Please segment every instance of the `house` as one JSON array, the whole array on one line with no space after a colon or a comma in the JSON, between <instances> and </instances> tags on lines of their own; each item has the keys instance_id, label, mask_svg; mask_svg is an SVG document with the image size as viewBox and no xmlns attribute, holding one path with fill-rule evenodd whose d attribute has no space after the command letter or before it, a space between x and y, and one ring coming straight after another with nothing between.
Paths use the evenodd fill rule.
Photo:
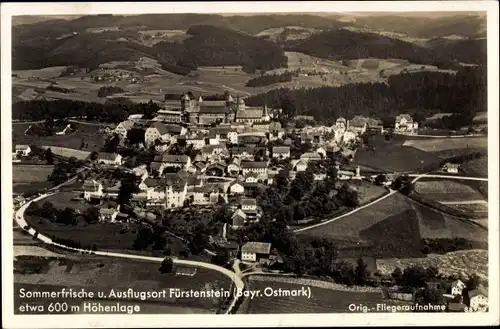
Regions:
<instances>
[{"instance_id":1,"label":"house","mask_svg":"<svg viewBox=\"0 0 500 329\"><path fill-rule=\"evenodd\" d=\"M290 147L288 146L277 146L272 148L272 157L274 158L281 159L285 159L290 157Z\"/></svg>"},{"instance_id":2,"label":"house","mask_svg":"<svg viewBox=\"0 0 500 329\"><path fill-rule=\"evenodd\" d=\"M254 184L258 183L259 179L257 174L251 172L244 176L244 179L245 183L254 183Z\"/></svg>"},{"instance_id":3,"label":"house","mask_svg":"<svg viewBox=\"0 0 500 329\"><path fill-rule=\"evenodd\" d=\"M335 127L338 129L344 129L344 131L347 127L347 122L345 118L341 117L340 117L336 120Z\"/></svg>"},{"instance_id":4,"label":"house","mask_svg":"<svg viewBox=\"0 0 500 329\"><path fill-rule=\"evenodd\" d=\"M103 164L119 166L122 165L122 157L120 154L112 153L99 153L98 155L97 162Z\"/></svg>"},{"instance_id":5,"label":"house","mask_svg":"<svg viewBox=\"0 0 500 329\"><path fill-rule=\"evenodd\" d=\"M234 146L231 150L231 155L234 157L238 157L243 160L253 161L254 159L254 155L255 149L244 146Z\"/></svg>"},{"instance_id":6,"label":"house","mask_svg":"<svg viewBox=\"0 0 500 329\"><path fill-rule=\"evenodd\" d=\"M125 140L127 138L127 134L129 130L131 130L134 126L134 121L128 120L121 122L117 125L113 131L113 133L118 135L119 136L121 140Z\"/></svg>"},{"instance_id":7,"label":"house","mask_svg":"<svg viewBox=\"0 0 500 329\"><path fill-rule=\"evenodd\" d=\"M178 110L179 109L162 109L158 111L157 112L155 118L153 119L154 121L172 123L180 123L184 121L184 117L183 112Z\"/></svg>"},{"instance_id":8,"label":"house","mask_svg":"<svg viewBox=\"0 0 500 329\"><path fill-rule=\"evenodd\" d=\"M177 179L171 182L167 187L166 192L166 204L167 208L174 208L183 207L184 203L187 193L187 184L185 180L181 179Z\"/></svg>"},{"instance_id":9,"label":"house","mask_svg":"<svg viewBox=\"0 0 500 329\"><path fill-rule=\"evenodd\" d=\"M255 211L257 208L257 203L256 199L250 198L242 198L240 202L241 208L244 211Z\"/></svg>"},{"instance_id":10,"label":"house","mask_svg":"<svg viewBox=\"0 0 500 329\"><path fill-rule=\"evenodd\" d=\"M171 125L173 124L168 125L161 122L154 122L150 127L146 129L145 134L145 141L146 147L150 147L155 144L155 141L159 139L164 142L169 141L174 144L177 140L177 137L186 134L187 130L186 128L179 125Z\"/></svg>"},{"instance_id":11,"label":"house","mask_svg":"<svg viewBox=\"0 0 500 329\"><path fill-rule=\"evenodd\" d=\"M237 229L244 226L245 223L247 218L246 214L240 209L237 209L233 214L231 218L232 223L232 227L235 229Z\"/></svg>"},{"instance_id":12,"label":"house","mask_svg":"<svg viewBox=\"0 0 500 329\"><path fill-rule=\"evenodd\" d=\"M344 132L341 139L345 144L351 143L355 141L357 137L357 132L353 129L349 128L344 131Z\"/></svg>"},{"instance_id":13,"label":"house","mask_svg":"<svg viewBox=\"0 0 500 329\"><path fill-rule=\"evenodd\" d=\"M179 155L163 154L161 157L161 161L163 165L165 168L170 167L175 167L183 169L188 169L191 165L191 160L189 156L185 155Z\"/></svg>"},{"instance_id":14,"label":"house","mask_svg":"<svg viewBox=\"0 0 500 329\"><path fill-rule=\"evenodd\" d=\"M471 310L480 310L487 309L488 307L488 291L482 287L477 288L477 289L469 291L468 295L469 297L469 306Z\"/></svg>"},{"instance_id":15,"label":"house","mask_svg":"<svg viewBox=\"0 0 500 329\"><path fill-rule=\"evenodd\" d=\"M465 287L466 287L465 283L460 280L456 280L452 282L451 289L451 294L455 296L460 295L462 295L462 292Z\"/></svg>"},{"instance_id":16,"label":"house","mask_svg":"<svg viewBox=\"0 0 500 329\"><path fill-rule=\"evenodd\" d=\"M245 176L249 173L254 173L258 175L259 179L267 179L267 171L268 163L266 162L242 162L241 165L242 170L242 174Z\"/></svg>"},{"instance_id":17,"label":"house","mask_svg":"<svg viewBox=\"0 0 500 329\"><path fill-rule=\"evenodd\" d=\"M217 155L224 154L227 149L225 143L221 143L217 145L208 145L202 148L201 152L202 156L209 158L213 156L213 155Z\"/></svg>"},{"instance_id":18,"label":"house","mask_svg":"<svg viewBox=\"0 0 500 329\"><path fill-rule=\"evenodd\" d=\"M316 152L307 152L303 154L300 157L301 160L310 161L318 161L322 160L322 159L321 155Z\"/></svg>"},{"instance_id":19,"label":"house","mask_svg":"<svg viewBox=\"0 0 500 329\"><path fill-rule=\"evenodd\" d=\"M299 159L301 160L296 160L292 161L292 169L298 172L305 171L307 170L308 164L307 160L303 159Z\"/></svg>"},{"instance_id":20,"label":"house","mask_svg":"<svg viewBox=\"0 0 500 329\"><path fill-rule=\"evenodd\" d=\"M25 204L26 202L26 200L24 196L20 195L18 196L16 196L13 200L13 204L15 208L19 207Z\"/></svg>"},{"instance_id":21,"label":"house","mask_svg":"<svg viewBox=\"0 0 500 329\"><path fill-rule=\"evenodd\" d=\"M442 170L448 173L450 173L457 174L458 172L459 165L457 164L449 163L445 163L447 164L443 165Z\"/></svg>"},{"instance_id":22,"label":"house","mask_svg":"<svg viewBox=\"0 0 500 329\"><path fill-rule=\"evenodd\" d=\"M223 177L226 169L226 166L222 163L216 162L218 163L214 163L210 164L207 166L205 171L207 176L216 176Z\"/></svg>"},{"instance_id":23,"label":"house","mask_svg":"<svg viewBox=\"0 0 500 329\"><path fill-rule=\"evenodd\" d=\"M31 149L29 145L16 145L15 148L15 154L18 156L27 156L31 153Z\"/></svg>"},{"instance_id":24,"label":"house","mask_svg":"<svg viewBox=\"0 0 500 329\"><path fill-rule=\"evenodd\" d=\"M418 123L415 121L413 119L410 115L406 114L402 114L397 116L395 120L395 124L394 133L399 134L417 134L418 132Z\"/></svg>"},{"instance_id":25,"label":"house","mask_svg":"<svg viewBox=\"0 0 500 329\"><path fill-rule=\"evenodd\" d=\"M256 262L262 259L268 259L271 249L271 243L257 242L246 242L241 248L241 261Z\"/></svg>"},{"instance_id":26,"label":"house","mask_svg":"<svg viewBox=\"0 0 500 329\"><path fill-rule=\"evenodd\" d=\"M98 198L102 197L103 193L103 185L99 182L96 181L92 179L93 180L85 180L83 186L84 195L84 199L88 201L92 198Z\"/></svg>"},{"instance_id":27,"label":"house","mask_svg":"<svg viewBox=\"0 0 500 329\"><path fill-rule=\"evenodd\" d=\"M228 190L229 194L235 195L236 194L243 194L245 191L243 184L242 184L236 180L229 184Z\"/></svg>"},{"instance_id":28,"label":"house","mask_svg":"<svg viewBox=\"0 0 500 329\"><path fill-rule=\"evenodd\" d=\"M132 169L132 173L142 181L144 181L148 176L148 172L147 167L145 164L136 167Z\"/></svg>"},{"instance_id":29,"label":"house","mask_svg":"<svg viewBox=\"0 0 500 329\"><path fill-rule=\"evenodd\" d=\"M103 208L99 209L99 218L101 222L113 222L115 221L118 214L119 214L119 210L120 206L118 206L117 209L113 208Z\"/></svg>"},{"instance_id":30,"label":"house","mask_svg":"<svg viewBox=\"0 0 500 329\"><path fill-rule=\"evenodd\" d=\"M199 137L193 137L189 138L185 138L187 139L185 140L187 145L192 145L193 149L199 150L203 148L206 144L205 138Z\"/></svg>"},{"instance_id":31,"label":"house","mask_svg":"<svg viewBox=\"0 0 500 329\"><path fill-rule=\"evenodd\" d=\"M237 157L233 157L231 160L231 161L227 167L227 171L229 175L234 176L240 175L239 174L241 170L241 159Z\"/></svg>"},{"instance_id":32,"label":"house","mask_svg":"<svg viewBox=\"0 0 500 329\"><path fill-rule=\"evenodd\" d=\"M349 128L350 128L355 131L358 135L363 134L367 131L368 126L367 119L361 116L355 116L354 118L349 121Z\"/></svg>"}]
</instances>

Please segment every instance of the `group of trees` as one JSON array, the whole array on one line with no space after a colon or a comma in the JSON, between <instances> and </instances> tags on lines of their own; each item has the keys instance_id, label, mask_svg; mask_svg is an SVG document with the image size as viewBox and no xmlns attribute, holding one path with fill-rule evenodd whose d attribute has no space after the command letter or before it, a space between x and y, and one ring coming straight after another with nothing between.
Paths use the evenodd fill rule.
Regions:
<instances>
[{"instance_id":1,"label":"group of trees","mask_svg":"<svg viewBox=\"0 0 500 329\"><path fill-rule=\"evenodd\" d=\"M26 131L26 135L41 136L39 137L53 136L57 132L63 129L67 126L69 122L66 119L54 120L50 118L43 121L45 122L32 124ZM75 127L70 127L73 128Z\"/></svg>"},{"instance_id":2,"label":"group of trees","mask_svg":"<svg viewBox=\"0 0 500 329\"><path fill-rule=\"evenodd\" d=\"M487 84L485 67L468 67L460 70L455 74L439 72L424 72L396 75L390 76L387 83L368 83L350 84L338 87L327 87L292 89L284 88L272 90L264 94L260 94L249 97L245 102L251 106L262 106L266 104L272 108L281 108L287 116L292 117L299 115L311 115L320 120L335 119L342 116L348 119L357 115L374 116L394 122L395 116L405 112L410 114L419 113L423 115L430 115L441 112L461 114L465 119L465 123L471 124L475 113L487 107L486 96Z\"/></svg>"},{"instance_id":3,"label":"group of trees","mask_svg":"<svg viewBox=\"0 0 500 329\"><path fill-rule=\"evenodd\" d=\"M78 218L75 209L67 207L63 209L59 209L53 206L51 202L46 201L41 207L35 202L31 203L29 207L26 210L26 214L29 215L47 219L53 222L68 225L78 225Z\"/></svg>"},{"instance_id":4,"label":"group of trees","mask_svg":"<svg viewBox=\"0 0 500 329\"><path fill-rule=\"evenodd\" d=\"M77 160L76 158L72 157L65 161L60 161L56 163L52 172L48 177L47 180L52 182L54 186L60 185L62 183L68 180L71 176L75 175L77 171L82 164L82 161ZM46 153L52 154L51 152Z\"/></svg>"},{"instance_id":5,"label":"group of trees","mask_svg":"<svg viewBox=\"0 0 500 329\"><path fill-rule=\"evenodd\" d=\"M135 103L117 100L108 102L103 104L99 103L68 100L55 100L51 101L41 100L34 100L30 101L24 101L13 103L12 116L12 120L23 120L30 121L63 119L69 117L84 117L89 121L97 121L118 123L124 120L131 114L144 114L144 118L152 118L153 115L159 108L157 104L151 101L147 103Z\"/></svg>"},{"instance_id":6,"label":"group of trees","mask_svg":"<svg viewBox=\"0 0 500 329\"><path fill-rule=\"evenodd\" d=\"M100 88L99 88L97 96L101 98L113 95L113 94L122 93L126 91L122 88L117 86L104 86Z\"/></svg>"},{"instance_id":7,"label":"group of trees","mask_svg":"<svg viewBox=\"0 0 500 329\"><path fill-rule=\"evenodd\" d=\"M258 87L270 85L275 83L288 82L292 81L293 75L293 74L289 72L284 72L286 73L280 74L264 75L248 80L246 84L247 87Z\"/></svg>"}]
</instances>

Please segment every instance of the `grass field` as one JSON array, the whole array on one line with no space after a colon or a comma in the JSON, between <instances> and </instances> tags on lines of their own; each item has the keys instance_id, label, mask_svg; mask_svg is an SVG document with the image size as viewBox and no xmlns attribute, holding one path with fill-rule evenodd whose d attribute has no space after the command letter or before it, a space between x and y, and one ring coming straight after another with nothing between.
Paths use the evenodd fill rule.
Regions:
<instances>
[{"instance_id":1,"label":"grass field","mask_svg":"<svg viewBox=\"0 0 500 329\"><path fill-rule=\"evenodd\" d=\"M439 272L447 276L450 275L454 275L463 273L467 275L471 275L475 273L484 278L488 278L488 251L484 250L468 250L464 251L458 251L447 253L443 255L431 254L424 258L408 258L386 259L377 259L377 268L382 274L389 275L393 272L396 267L403 268L413 265L420 265L424 267L435 266L439 269Z\"/></svg>"},{"instance_id":2,"label":"grass field","mask_svg":"<svg viewBox=\"0 0 500 329\"><path fill-rule=\"evenodd\" d=\"M243 305L239 312L247 314L278 314L301 313L339 313L350 312L348 308L350 304L362 304L371 308L384 301L383 297L381 292L356 292L325 289L311 286L307 286L311 291L311 298L304 296L293 297L291 296L285 296L257 297L249 301L247 305ZM298 290L302 289L302 285L280 282L270 282L258 280L250 278L249 283L251 290L260 290L262 295L272 287L275 291L279 289L286 290Z\"/></svg>"},{"instance_id":3,"label":"grass field","mask_svg":"<svg viewBox=\"0 0 500 329\"><path fill-rule=\"evenodd\" d=\"M486 203L482 203L462 204L456 204L450 203L452 204L447 204L447 206L460 211L467 212L479 212L484 213L487 217L488 208L488 204Z\"/></svg>"},{"instance_id":4,"label":"grass field","mask_svg":"<svg viewBox=\"0 0 500 329\"><path fill-rule=\"evenodd\" d=\"M130 288L138 292L142 292L167 290L167 298L140 300L129 299L109 300L115 302L127 302L139 303L142 313L214 313L221 302L221 298L181 298L169 297L169 288L178 288L182 290L192 289L199 291L210 289L218 290L222 289L228 290L231 283L229 278L215 271L201 268L197 268L194 276L175 275L177 265L174 265L174 273L168 274L161 274L158 270L160 263L144 261L90 256L83 259L76 260L72 259L57 260L52 258L47 259L35 258L19 258L15 264L16 271L14 277L15 289L26 288L32 291L59 290L63 287L67 288L84 288L88 291L101 291L108 295L112 288L116 291L125 291ZM37 264L40 269L31 274L25 272ZM18 296L15 302L20 303L19 293L14 295ZM50 300L39 300L39 302L50 303ZM72 302L81 302L85 301L80 299Z\"/></svg>"},{"instance_id":5,"label":"grass field","mask_svg":"<svg viewBox=\"0 0 500 329\"><path fill-rule=\"evenodd\" d=\"M378 198L387 193L388 193L387 189L369 182L365 181L360 181L352 180L351 184L358 192L358 198L360 205L368 203Z\"/></svg>"},{"instance_id":6,"label":"grass field","mask_svg":"<svg viewBox=\"0 0 500 329\"><path fill-rule=\"evenodd\" d=\"M50 175L53 170L53 165L13 165L13 192L17 194L18 193L29 193L51 187L52 183L47 181L47 177Z\"/></svg>"},{"instance_id":7,"label":"grass field","mask_svg":"<svg viewBox=\"0 0 500 329\"><path fill-rule=\"evenodd\" d=\"M423 205L415 204L415 209L417 210L419 231L420 231L421 238L432 239L446 238L450 239L455 238L464 238L470 241L487 242L488 240L488 231L464 220L461 220L448 215L445 215Z\"/></svg>"},{"instance_id":8,"label":"grass field","mask_svg":"<svg viewBox=\"0 0 500 329\"><path fill-rule=\"evenodd\" d=\"M62 192L49 196L37 203L40 207L44 202L51 202L55 208L62 209L68 207L82 212L86 209L92 206L91 204L80 201L71 201L71 199L80 196L81 192Z\"/></svg>"},{"instance_id":9,"label":"grass field","mask_svg":"<svg viewBox=\"0 0 500 329\"><path fill-rule=\"evenodd\" d=\"M479 149L487 149L487 137L461 137L459 138L447 138L425 139L414 139L406 141L403 145L406 146L411 146L420 150L428 152L438 152L447 150L458 149L470 149L474 150Z\"/></svg>"},{"instance_id":10,"label":"grass field","mask_svg":"<svg viewBox=\"0 0 500 329\"><path fill-rule=\"evenodd\" d=\"M374 169L382 170L388 172L393 171L398 172L411 171L415 171L421 168L438 163L441 160L436 156L428 152L412 147L402 146L400 140L392 140L388 142L379 138L375 138L370 141L370 146L359 149L356 153L354 160L357 164Z\"/></svg>"},{"instance_id":11,"label":"grass field","mask_svg":"<svg viewBox=\"0 0 500 329\"><path fill-rule=\"evenodd\" d=\"M467 172L473 174L474 176L481 177L488 177L488 157L482 157L484 158L477 159L470 162L462 166L462 169Z\"/></svg>"},{"instance_id":12,"label":"grass field","mask_svg":"<svg viewBox=\"0 0 500 329\"><path fill-rule=\"evenodd\" d=\"M91 152L100 150L104 144L105 140L104 135L98 133L99 129L102 128L102 125L76 124L78 130L72 134L57 136L59 135L43 137L23 134L30 125L31 124L12 124L13 137L13 144L24 144L42 146L48 146L63 147L75 149L79 149L83 138L83 141L89 146L83 149L83 151Z\"/></svg>"},{"instance_id":13,"label":"grass field","mask_svg":"<svg viewBox=\"0 0 500 329\"><path fill-rule=\"evenodd\" d=\"M415 183L415 191L425 197L437 201L460 201L479 200L483 199L479 193L470 186L457 181L447 180L420 180Z\"/></svg>"}]
</instances>

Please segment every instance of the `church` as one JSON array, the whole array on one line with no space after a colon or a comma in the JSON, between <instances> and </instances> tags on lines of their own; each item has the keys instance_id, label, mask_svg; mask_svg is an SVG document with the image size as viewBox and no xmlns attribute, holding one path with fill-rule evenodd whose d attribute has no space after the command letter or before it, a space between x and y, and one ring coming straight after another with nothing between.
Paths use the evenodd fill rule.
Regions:
<instances>
[{"instance_id":1,"label":"church","mask_svg":"<svg viewBox=\"0 0 500 329\"><path fill-rule=\"evenodd\" d=\"M253 123L268 122L271 120L267 106L261 107L247 107L243 99L239 98L235 101L231 95L227 95L226 100L214 101L204 101L201 95L198 99L187 93L182 95L180 102L180 109L169 109L166 104L164 109L158 111L154 121L159 121L177 123L185 122L193 124L204 125L210 125L225 122L234 122L246 125L252 125Z\"/></svg>"}]
</instances>

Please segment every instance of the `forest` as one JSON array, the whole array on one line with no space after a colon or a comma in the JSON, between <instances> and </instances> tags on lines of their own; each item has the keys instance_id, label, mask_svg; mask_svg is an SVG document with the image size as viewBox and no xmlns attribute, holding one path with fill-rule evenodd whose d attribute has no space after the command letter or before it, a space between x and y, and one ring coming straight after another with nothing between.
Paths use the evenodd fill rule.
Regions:
<instances>
[{"instance_id":1,"label":"forest","mask_svg":"<svg viewBox=\"0 0 500 329\"><path fill-rule=\"evenodd\" d=\"M464 114L471 121L474 114L487 108L487 72L485 67L468 67L462 69L455 74L439 72L429 72L407 73L389 77L387 83L368 83L350 84L338 87L329 87L293 89L283 88L272 90L264 94L260 94L249 97L245 102L251 106L261 106L266 105L273 108L282 108L284 113L288 116L307 115L313 116L318 120L331 121L341 116L349 119L357 115L377 117L381 119L393 120L395 116L402 113L428 115L443 112Z\"/></svg>"},{"instance_id":2,"label":"forest","mask_svg":"<svg viewBox=\"0 0 500 329\"><path fill-rule=\"evenodd\" d=\"M276 83L284 82L288 82L292 81L293 74L289 72L286 72L282 74L264 75L248 80L246 84L247 87L257 87L270 85Z\"/></svg>"}]
</instances>

